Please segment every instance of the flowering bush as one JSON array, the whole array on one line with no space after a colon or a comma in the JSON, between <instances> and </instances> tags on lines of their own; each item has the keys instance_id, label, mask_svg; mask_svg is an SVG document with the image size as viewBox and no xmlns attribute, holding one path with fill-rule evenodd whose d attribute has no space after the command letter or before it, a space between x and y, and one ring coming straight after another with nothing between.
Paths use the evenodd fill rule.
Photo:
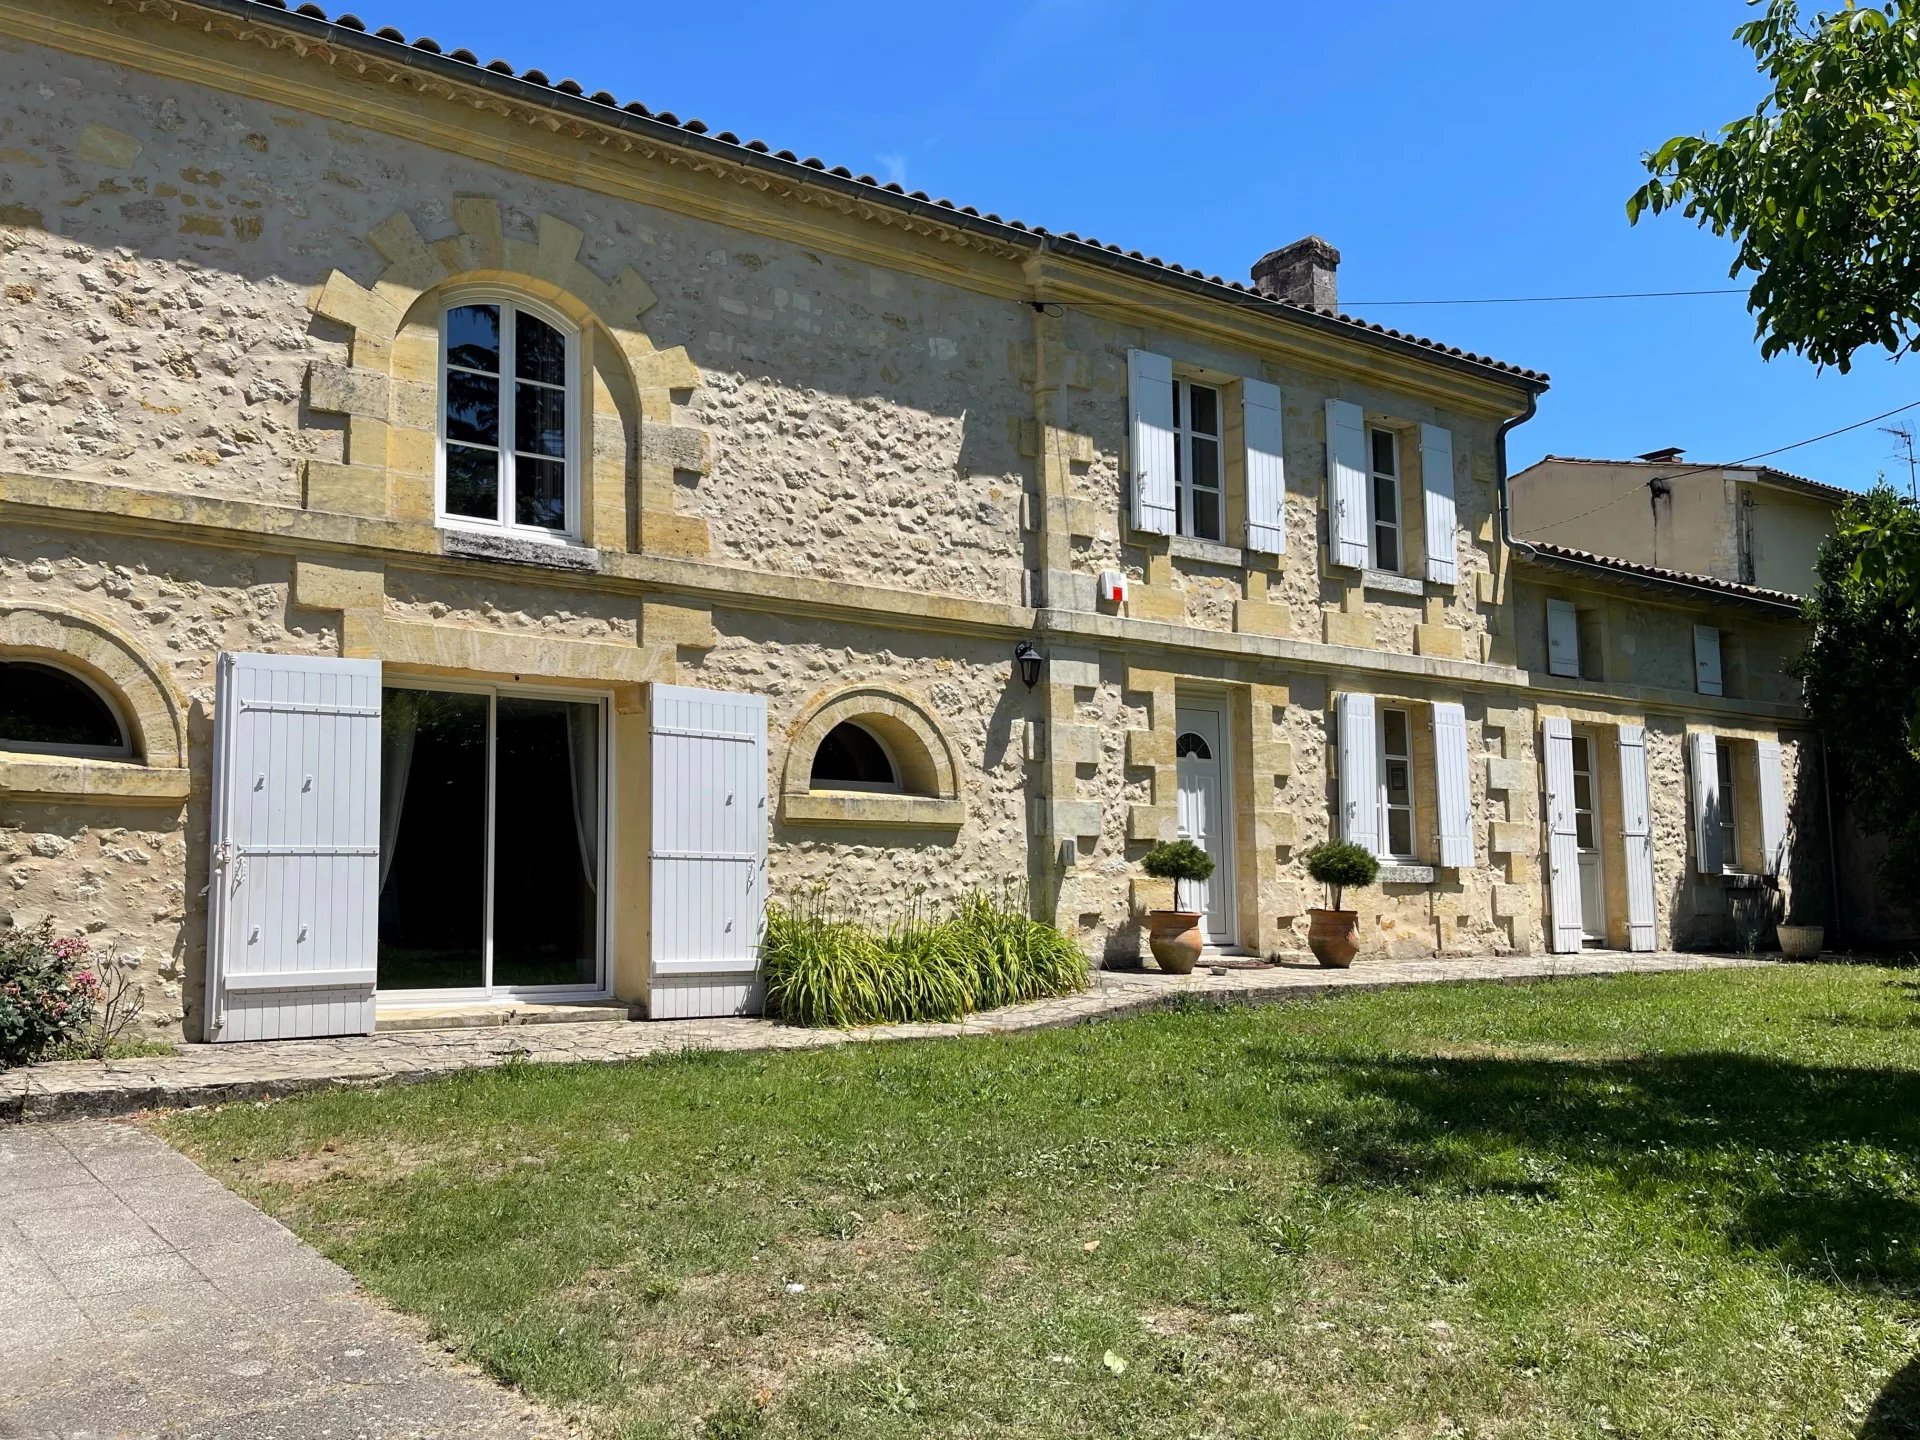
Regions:
<instances>
[{"instance_id":1,"label":"flowering bush","mask_svg":"<svg viewBox=\"0 0 1920 1440\"><path fill-rule=\"evenodd\" d=\"M78 1037L88 1026L104 987L89 958L90 944L82 937L55 937L50 919L35 928L0 930L0 1069L32 1062L50 1048Z\"/></svg>"}]
</instances>

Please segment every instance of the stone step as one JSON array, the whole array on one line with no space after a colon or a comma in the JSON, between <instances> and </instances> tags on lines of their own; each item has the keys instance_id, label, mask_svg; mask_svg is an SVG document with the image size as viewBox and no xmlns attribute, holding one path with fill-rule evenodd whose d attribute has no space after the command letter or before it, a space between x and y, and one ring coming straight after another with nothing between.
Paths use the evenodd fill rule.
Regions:
<instances>
[{"instance_id":1,"label":"stone step","mask_svg":"<svg viewBox=\"0 0 1920 1440\"><path fill-rule=\"evenodd\" d=\"M637 1008L625 1002L533 1002L517 1001L482 1001L435 1005L397 1005L376 1010L376 1033L479 1028L545 1024L571 1024L597 1022L623 1022L640 1017Z\"/></svg>"}]
</instances>

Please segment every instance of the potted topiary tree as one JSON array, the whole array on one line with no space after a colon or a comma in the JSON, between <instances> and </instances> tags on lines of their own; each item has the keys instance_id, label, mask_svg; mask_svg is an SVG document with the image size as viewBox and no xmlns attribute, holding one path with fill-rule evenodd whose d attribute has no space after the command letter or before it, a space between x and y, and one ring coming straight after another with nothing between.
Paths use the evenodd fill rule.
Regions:
<instances>
[{"instance_id":1,"label":"potted topiary tree","mask_svg":"<svg viewBox=\"0 0 1920 1440\"><path fill-rule=\"evenodd\" d=\"M1202 848L1185 839L1157 844L1142 859L1142 867L1149 876L1174 881L1174 910L1154 910L1147 915L1150 948L1162 971L1182 975L1192 973L1204 946L1199 912L1182 908L1182 881L1204 881L1212 875L1216 863Z\"/></svg>"},{"instance_id":2,"label":"potted topiary tree","mask_svg":"<svg viewBox=\"0 0 1920 1440\"><path fill-rule=\"evenodd\" d=\"M1370 885L1377 877L1380 863L1373 854L1360 845L1343 841L1327 841L1312 848L1304 855L1309 875L1329 888L1330 908L1309 908L1309 946L1319 963L1328 968L1349 968L1358 950L1358 913L1340 908L1344 889Z\"/></svg>"}]
</instances>

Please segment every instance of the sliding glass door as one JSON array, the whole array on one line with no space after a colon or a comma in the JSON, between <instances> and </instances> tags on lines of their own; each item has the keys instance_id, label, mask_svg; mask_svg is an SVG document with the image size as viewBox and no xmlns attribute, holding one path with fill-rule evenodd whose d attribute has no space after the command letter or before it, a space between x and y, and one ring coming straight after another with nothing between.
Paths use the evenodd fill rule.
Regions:
<instances>
[{"instance_id":1,"label":"sliding glass door","mask_svg":"<svg viewBox=\"0 0 1920 1440\"><path fill-rule=\"evenodd\" d=\"M382 995L592 994L604 991L606 773L604 701L505 689L450 690L389 685L383 694L381 856L378 987Z\"/></svg>"}]
</instances>

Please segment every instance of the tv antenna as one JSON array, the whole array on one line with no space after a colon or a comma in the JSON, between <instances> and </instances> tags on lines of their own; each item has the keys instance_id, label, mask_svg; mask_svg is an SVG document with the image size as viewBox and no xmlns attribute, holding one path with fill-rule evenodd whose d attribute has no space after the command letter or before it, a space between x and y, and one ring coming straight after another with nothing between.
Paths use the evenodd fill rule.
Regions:
<instances>
[{"instance_id":1,"label":"tv antenna","mask_svg":"<svg viewBox=\"0 0 1920 1440\"><path fill-rule=\"evenodd\" d=\"M1903 453L1909 468L1910 499L1920 499L1920 481L1916 481L1916 456L1914 430L1908 425L1903 424L1895 426L1880 427L1883 432L1895 437L1899 444L1899 450L1895 453Z\"/></svg>"}]
</instances>

